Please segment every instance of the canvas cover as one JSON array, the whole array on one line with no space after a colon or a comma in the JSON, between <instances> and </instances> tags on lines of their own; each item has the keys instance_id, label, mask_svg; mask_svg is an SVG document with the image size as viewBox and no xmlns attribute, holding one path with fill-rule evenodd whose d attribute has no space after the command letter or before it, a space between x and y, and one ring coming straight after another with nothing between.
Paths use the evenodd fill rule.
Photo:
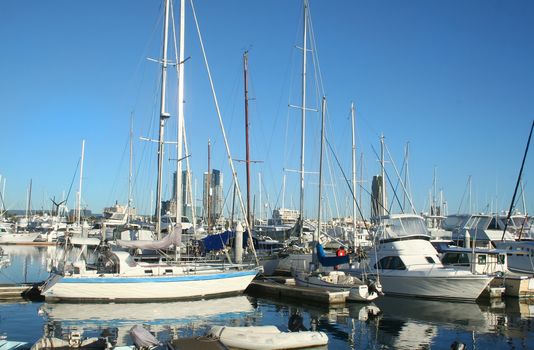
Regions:
<instances>
[{"instance_id":1,"label":"canvas cover","mask_svg":"<svg viewBox=\"0 0 534 350\"><path fill-rule=\"evenodd\" d=\"M172 246L179 247L181 244L181 239L182 231L181 224L177 224L179 225L175 225L173 232L172 232L162 239L160 240L117 240L116 243L119 246L127 248L131 248L148 249L157 250L166 249Z\"/></svg>"}]
</instances>

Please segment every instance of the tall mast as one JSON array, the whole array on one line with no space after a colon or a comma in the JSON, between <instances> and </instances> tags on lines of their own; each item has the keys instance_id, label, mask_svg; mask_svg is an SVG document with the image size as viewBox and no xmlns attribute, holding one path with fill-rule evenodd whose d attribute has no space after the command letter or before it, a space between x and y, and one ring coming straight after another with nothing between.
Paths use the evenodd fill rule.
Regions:
<instances>
[{"instance_id":1,"label":"tall mast","mask_svg":"<svg viewBox=\"0 0 534 350\"><path fill-rule=\"evenodd\" d=\"M354 103L351 103L351 109L352 143L352 177L353 199L353 233L357 238L356 231L356 175L356 160L355 125L355 112Z\"/></svg>"},{"instance_id":2,"label":"tall mast","mask_svg":"<svg viewBox=\"0 0 534 350\"><path fill-rule=\"evenodd\" d=\"M182 223L181 222L183 204L182 193L182 169L183 147L184 101L184 66L185 68L184 60L185 38L185 1L183 0L180 3L180 21L179 44L178 70L179 75L178 80L178 94L177 137L177 163L176 188L176 224Z\"/></svg>"},{"instance_id":3,"label":"tall mast","mask_svg":"<svg viewBox=\"0 0 534 350\"><path fill-rule=\"evenodd\" d=\"M81 209L82 189L83 169L84 160L84 156L85 140L82 140L82 149L80 167L79 187L78 196L77 220L77 224L80 225L81 219Z\"/></svg>"},{"instance_id":4,"label":"tall mast","mask_svg":"<svg viewBox=\"0 0 534 350\"><path fill-rule=\"evenodd\" d=\"M262 194L262 185L261 187L262 182L261 177L261 172L258 172L258 178L259 196L259 218L260 222L261 222L263 215L263 211Z\"/></svg>"},{"instance_id":5,"label":"tall mast","mask_svg":"<svg viewBox=\"0 0 534 350\"><path fill-rule=\"evenodd\" d=\"M130 217L132 202L132 184L133 162L133 120L134 116L132 111L131 117L130 130L130 140L129 144L130 148L129 171L128 188L128 192L127 213L127 224L131 223L130 222Z\"/></svg>"},{"instance_id":6,"label":"tall mast","mask_svg":"<svg viewBox=\"0 0 534 350\"><path fill-rule=\"evenodd\" d=\"M5 176L3 179L2 190L2 211L4 212L6 211L5 200L6 202L5 196L6 180L7 180Z\"/></svg>"},{"instance_id":7,"label":"tall mast","mask_svg":"<svg viewBox=\"0 0 534 350\"><path fill-rule=\"evenodd\" d=\"M306 114L306 76L307 54L307 32L308 10L308 1L304 0L304 4L303 37L303 42L302 81L302 91L301 114L301 155L300 178L300 218L301 222L299 230L299 237L302 237L303 231L303 223L304 219L303 215L304 211L304 171L305 151L304 153L305 145L305 136Z\"/></svg>"},{"instance_id":8,"label":"tall mast","mask_svg":"<svg viewBox=\"0 0 534 350\"><path fill-rule=\"evenodd\" d=\"M30 183L28 191L27 199L26 214L26 221L28 222L30 210L31 210L31 202L32 184L32 179L30 179Z\"/></svg>"},{"instance_id":9,"label":"tall mast","mask_svg":"<svg viewBox=\"0 0 534 350\"><path fill-rule=\"evenodd\" d=\"M321 130L320 152L319 173L319 188L318 193L319 191L318 206L318 217L317 232L314 238L314 242L319 242L321 225L321 218L322 196L322 181L323 159L324 137L325 110L326 106L326 99L327 98L323 97L322 102L322 107ZM313 254L313 257L316 258L316 254Z\"/></svg>"},{"instance_id":10,"label":"tall mast","mask_svg":"<svg viewBox=\"0 0 534 350\"><path fill-rule=\"evenodd\" d=\"M383 214L384 216L387 212L387 204L386 189L385 168L385 155L384 153L385 149L384 142L384 138L383 133L380 138L381 148L381 172L382 188L381 195L382 207L380 210Z\"/></svg>"},{"instance_id":11,"label":"tall mast","mask_svg":"<svg viewBox=\"0 0 534 350\"><path fill-rule=\"evenodd\" d=\"M282 193L282 208L285 208L285 198L286 182L286 174L283 175Z\"/></svg>"},{"instance_id":12,"label":"tall mast","mask_svg":"<svg viewBox=\"0 0 534 350\"><path fill-rule=\"evenodd\" d=\"M166 111L165 107L166 87L167 65L167 53L168 43L167 41L169 21L169 14L170 0L165 0L164 30L163 35L162 71L161 97L160 104L160 122L158 146L158 172L157 177L156 200L156 235L158 239L160 238L161 228L161 199L162 193L163 171L164 136L164 130L165 122L170 116Z\"/></svg>"},{"instance_id":13,"label":"tall mast","mask_svg":"<svg viewBox=\"0 0 534 350\"><path fill-rule=\"evenodd\" d=\"M360 180L363 184L363 152L361 152L360 159ZM362 192L364 191L360 190L359 195L359 208L362 208ZM364 220L363 218L362 216L362 220ZM364 209L360 209L362 210Z\"/></svg>"},{"instance_id":14,"label":"tall mast","mask_svg":"<svg viewBox=\"0 0 534 350\"><path fill-rule=\"evenodd\" d=\"M248 51L245 51L243 56L244 78L244 88L245 110L245 129L246 151L246 168L247 190L247 212L246 212L248 223L252 225L251 217L250 204L250 163L249 140L249 127L248 104Z\"/></svg>"},{"instance_id":15,"label":"tall mast","mask_svg":"<svg viewBox=\"0 0 534 350\"><path fill-rule=\"evenodd\" d=\"M207 191L207 197L206 195L207 201L207 219L206 219L208 227L208 234L210 231L210 212L211 192L211 143L209 139L208 140L208 162L207 183L207 187L206 185Z\"/></svg>"}]
</instances>

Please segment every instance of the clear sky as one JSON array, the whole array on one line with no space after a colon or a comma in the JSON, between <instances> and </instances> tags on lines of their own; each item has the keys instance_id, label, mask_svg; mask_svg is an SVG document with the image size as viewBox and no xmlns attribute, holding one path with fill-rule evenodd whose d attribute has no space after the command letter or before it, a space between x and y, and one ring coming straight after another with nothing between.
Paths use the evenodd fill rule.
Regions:
<instances>
[{"instance_id":1,"label":"clear sky","mask_svg":"<svg viewBox=\"0 0 534 350\"><path fill-rule=\"evenodd\" d=\"M450 212L467 211L466 183L472 177L472 205L475 211L507 210L512 196L534 112L534 1L463 1L309 1L318 66L309 54L308 108L319 108L319 95L327 94L327 135L346 174L350 177L351 161L350 102L356 103L357 145L358 160L363 152L363 186L369 189L371 177L380 171L373 148L379 152L379 137L382 132L397 167L401 169L406 141L410 146L409 168L411 189L417 211L428 211L428 195L436 168L438 189L442 189ZM97 212L117 201L126 203L128 178L128 148L130 116L134 114L134 201L140 213L150 211L150 191L155 191L156 145L138 140L140 136L157 138L160 67L147 59L161 57L162 7L160 1L29 1L5 0L0 3L0 174L7 179L5 193L7 209L24 209L28 183L33 180L33 208L50 208L49 197L60 198L69 191L80 156L82 139L86 140L82 197L85 206ZM283 169L299 169L300 146L300 112L287 104L299 105L302 51L295 47L302 45L302 1L196 0L195 6L234 159L244 159L244 119L242 54L249 49L251 157L264 162L252 165L253 192L259 202L258 172L263 175L262 201L280 207ZM189 2L186 18L185 115L192 170L197 182L197 198L201 198L202 174L207 169L207 140L212 139L212 167L224 171L225 195L230 188L231 178ZM329 151L325 191L327 216L347 215L350 211L347 187ZM306 171L318 170L320 113L310 112L307 119L306 144ZM167 125L166 140L176 140L176 73L170 69L169 108L172 116ZM534 211L533 154L532 148L524 169L525 200L529 211ZM306 175L306 216L316 216L318 175ZM287 172L285 207L299 207L298 173ZM165 160L164 198L170 197L170 175L175 162ZM78 180L76 174L68 206L73 209ZM391 161L386 168L394 182L396 177ZM236 164L241 181L244 177L244 164ZM369 196L363 196L364 212L368 211ZM165 158L174 158L175 151L169 148ZM316 77L323 80L319 90Z\"/></svg>"}]
</instances>

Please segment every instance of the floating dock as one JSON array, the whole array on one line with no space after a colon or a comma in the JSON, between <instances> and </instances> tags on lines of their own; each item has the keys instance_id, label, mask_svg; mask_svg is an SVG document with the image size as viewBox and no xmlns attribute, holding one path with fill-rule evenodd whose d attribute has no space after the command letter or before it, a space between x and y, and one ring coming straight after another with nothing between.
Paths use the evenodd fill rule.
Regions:
<instances>
[{"instance_id":1,"label":"floating dock","mask_svg":"<svg viewBox=\"0 0 534 350\"><path fill-rule=\"evenodd\" d=\"M492 286L497 285L504 285L505 289L505 294L506 296L522 298L530 298L534 297L534 277L523 275L511 275L507 274L502 277L496 277L492 282Z\"/></svg>"},{"instance_id":2,"label":"floating dock","mask_svg":"<svg viewBox=\"0 0 534 350\"><path fill-rule=\"evenodd\" d=\"M253 280L246 291L249 294L259 296L268 296L278 298L289 298L310 303L325 304L329 305L334 304L341 304L346 302L349 292L333 292L318 288L302 287L296 285L293 278L281 277L272 277L270 278Z\"/></svg>"},{"instance_id":3,"label":"floating dock","mask_svg":"<svg viewBox=\"0 0 534 350\"><path fill-rule=\"evenodd\" d=\"M37 284L0 284L0 301L11 300L25 299L30 300L37 300L41 297L39 292L38 287L41 283Z\"/></svg>"}]
</instances>

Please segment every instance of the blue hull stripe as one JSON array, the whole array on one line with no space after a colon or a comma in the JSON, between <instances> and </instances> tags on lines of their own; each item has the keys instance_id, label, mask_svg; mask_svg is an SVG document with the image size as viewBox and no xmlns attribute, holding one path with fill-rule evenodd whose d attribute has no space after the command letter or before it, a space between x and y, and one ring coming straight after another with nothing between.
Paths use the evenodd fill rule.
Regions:
<instances>
[{"instance_id":1,"label":"blue hull stripe","mask_svg":"<svg viewBox=\"0 0 534 350\"><path fill-rule=\"evenodd\" d=\"M67 276L60 279L59 283L163 283L176 282L199 281L225 279L247 276L253 276L257 274L257 269L252 271L245 271L230 273L225 273L205 275L175 276L170 275L168 276L158 276L152 277L148 276L144 277L74 277Z\"/></svg>"}]
</instances>

